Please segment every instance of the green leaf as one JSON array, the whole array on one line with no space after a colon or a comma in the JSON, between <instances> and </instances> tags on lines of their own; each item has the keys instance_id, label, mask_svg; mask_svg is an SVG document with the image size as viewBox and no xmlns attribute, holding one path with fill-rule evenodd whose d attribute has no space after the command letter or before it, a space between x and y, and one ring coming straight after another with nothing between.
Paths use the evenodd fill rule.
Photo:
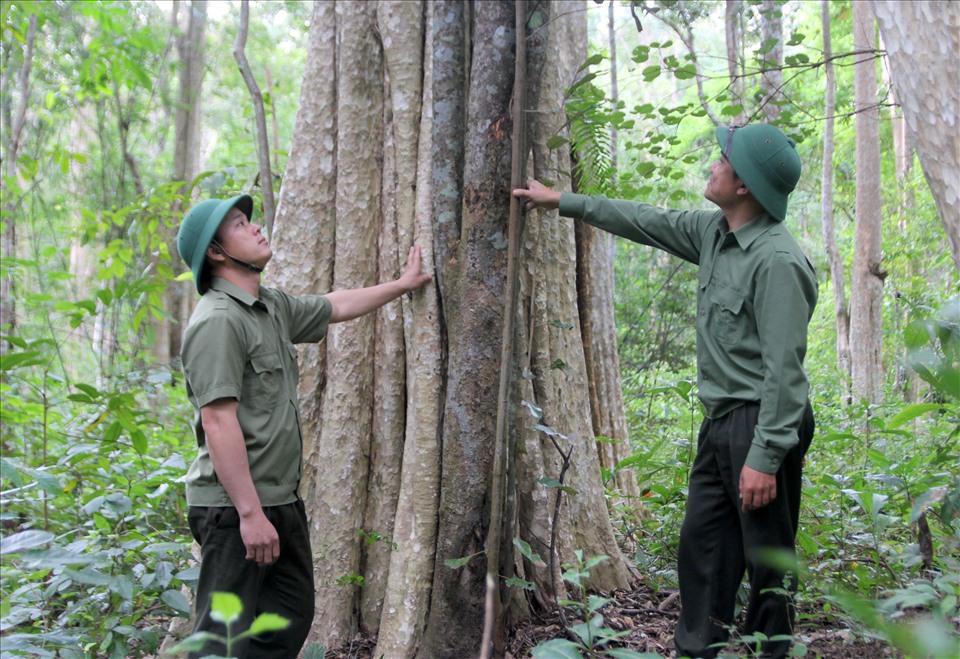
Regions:
<instances>
[{"instance_id":1,"label":"green leaf","mask_svg":"<svg viewBox=\"0 0 960 659\"><path fill-rule=\"evenodd\" d=\"M685 80L695 78L697 73L696 68L692 63L675 68L673 72L676 78L681 80Z\"/></svg>"},{"instance_id":2,"label":"green leaf","mask_svg":"<svg viewBox=\"0 0 960 659\"><path fill-rule=\"evenodd\" d=\"M564 137L560 135L556 135L550 138L549 138L546 145L548 149L552 150L569 143L569 141Z\"/></svg>"},{"instance_id":3,"label":"green leaf","mask_svg":"<svg viewBox=\"0 0 960 659\"><path fill-rule=\"evenodd\" d=\"M304 649L303 659L326 659L326 653L325 648L322 644L316 643L312 643Z\"/></svg>"},{"instance_id":4,"label":"green leaf","mask_svg":"<svg viewBox=\"0 0 960 659\"><path fill-rule=\"evenodd\" d=\"M239 597L233 593L219 592L213 592L211 599L211 610L210 617L214 620L229 626L237 620L242 612L242 603Z\"/></svg>"},{"instance_id":5,"label":"green leaf","mask_svg":"<svg viewBox=\"0 0 960 659\"><path fill-rule=\"evenodd\" d=\"M553 639L537 645L531 649L531 656L535 659L584 659L580 651L581 646L566 639Z\"/></svg>"},{"instance_id":6,"label":"green leaf","mask_svg":"<svg viewBox=\"0 0 960 659\"><path fill-rule=\"evenodd\" d=\"M511 577L513 578L506 579L505 583L507 586L520 588L524 590L531 591L536 591L536 586L532 583L516 577Z\"/></svg>"},{"instance_id":7,"label":"green leaf","mask_svg":"<svg viewBox=\"0 0 960 659\"><path fill-rule=\"evenodd\" d=\"M444 561L444 565L450 568L454 569L458 569L466 565L475 557L481 554L483 552L478 552L468 556L464 557L455 559L447 559Z\"/></svg>"},{"instance_id":8,"label":"green leaf","mask_svg":"<svg viewBox=\"0 0 960 659\"><path fill-rule=\"evenodd\" d=\"M290 626L290 620L274 613L263 613L254 620L249 629L244 635L252 636L269 632L278 631L285 629Z\"/></svg>"},{"instance_id":9,"label":"green leaf","mask_svg":"<svg viewBox=\"0 0 960 659\"><path fill-rule=\"evenodd\" d=\"M0 555L19 554L25 551L39 547L50 542L55 538L54 534L49 532L36 530L25 530L6 537L0 538Z\"/></svg>"},{"instance_id":10,"label":"green leaf","mask_svg":"<svg viewBox=\"0 0 960 659\"><path fill-rule=\"evenodd\" d=\"M186 616L190 615L191 609L190 604L181 592L177 590L170 589L165 591L161 595L161 600L171 608L180 613Z\"/></svg>"},{"instance_id":11,"label":"green leaf","mask_svg":"<svg viewBox=\"0 0 960 659\"><path fill-rule=\"evenodd\" d=\"M893 429L899 427L912 420L929 413L942 411L943 405L929 403L927 404L912 404L906 405L893 417L886 423L886 429Z\"/></svg>"},{"instance_id":12,"label":"green leaf","mask_svg":"<svg viewBox=\"0 0 960 659\"><path fill-rule=\"evenodd\" d=\"M642 70L642 74L644 81L649 82L654 80L660 76L661 72L661 67L658 65L654 65L646 67Z\"/></svg>"}]
</instances>

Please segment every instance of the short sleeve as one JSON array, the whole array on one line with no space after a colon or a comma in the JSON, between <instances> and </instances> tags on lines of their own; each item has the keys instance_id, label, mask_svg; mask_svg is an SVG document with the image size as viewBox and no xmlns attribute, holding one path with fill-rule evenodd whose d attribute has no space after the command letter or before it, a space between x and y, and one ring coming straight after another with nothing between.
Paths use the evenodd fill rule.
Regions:
<instances>
[{"instance_id":1,"label":"short sleeve","mask_svg":"<svg viewBox=\"0 0 960 659\"><path fill-rule=\"evenodd\" d=\"M290 334L289 339L293 344L304 343L317 343L326 335L332 311L332 305L326 297L321 295L289 296L281 291L275 290L277 294L277 304L282 307L287 319Z\"/></svg>"},{"instance_id":2,"label":"short sleeve","mask_svg":"<svg viewBox=\"0 0 960 659\"><path fill-rule=\"evenodd\" d=\"M181 353L188 394L199 408L219 399L228 398L240 399L246 356L243 332L237 321L225 313L214 312L192 323L186 331Z\"/></svg>"}]
</instances>

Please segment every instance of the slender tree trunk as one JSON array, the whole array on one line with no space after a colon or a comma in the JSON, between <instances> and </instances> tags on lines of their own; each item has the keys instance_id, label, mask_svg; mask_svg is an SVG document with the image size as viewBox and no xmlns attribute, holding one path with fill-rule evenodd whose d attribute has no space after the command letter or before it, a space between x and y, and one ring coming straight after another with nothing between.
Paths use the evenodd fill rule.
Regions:
<instances>
[{"instance_id":1,"label":"slender tree trunk","mask_svg":"<svg viewBox=\"0 0 960 659\"><path fill-rule=\"evenodd\" d=\"M834 227L834 168L833 164L834 146L834 122L836 86L834 67L832 61L830 8L831 4L829 0L821 0L821 16L825 67L826 87L823 166L821 192L823 238L830 266L837 338L836 344L838 367L844 382L845 400L850 403L850 385L851 371L850 356L849 317L846 299L844 265L837 244Z\"/></svg>"},{"instance_id":2,"label":"slender tree trunk","mask_svg":"<svg viewBox=\"0 0 960 659\"><path fill-rule=\"evenodd\" d=\"M877 89L876 58L865 54L854 64L855 109L856 113L856 227L850 317L851 365L853 394L859 399L866 399L873 403L879 402L882 384L882 293L884 273L881 268L881 205L879 127L879 110L876 103ZM868 52L876 48L876 31L871 4L857 1L854 5L854 50Z\"/></svg>"},{"instance_id":3,"label":"slender tree trunk","mask_svg":"<svg viewBox=\"0 0 960 659\"><path fill-rule=\"evenodd\" d=\"M783 37L782 3L778 0L762 0L760 12L761 16L761 39L763 44L772 44L767 52L762 55L762 63L761 89L764 99L763 114L767 122L773 122L780 117L780 107L778 103L782 97L781 89L783 82L783 75L782 71L784 54Z\"/></svg>"},{"instance_id":4,"label":"slender tree trunk","mask_svg":"<svg viewBox=\"0 0 960 659\"><path fill-rule=\"evenodd\" d=\"M176 41L179 63L179 86L175 118L173 179L189 183L200 173L201 138L200 131L203 67L206 20L206 0L177 3L173 19L175 27L179 24L178 9L182 9L184 14L182 33ZM158 323L154 352L157 359L162 363L169 363L174 357L179 355L183 329L188 322L196 297L196 290L193 282L189 281L167 287L165 306L179 323L175 325L165 321ZM183 266L178 254L175 249L171 251L171 265L176 272ZM171 216L178 219L186 209L178 204L171 210ZM183 205L187 206L191 203L188 198ZM170 231L175 233L176 228L171 226Z\"/></svg>"},{"instance_id":5,"label":"slender tree trunk","mask_svg":"<svg viewBox=\"0 0 960 659\"><path fill-rule=\"evenodd\" d=\"M912 2L872 2L890 62L891 76L909 133L914 136L920 164L935 200L950 245L955 266L960 270L960 175L960 135L958 111L960 107L960 26L960 3L919 0Z\"/></svg>"},{"instance_id":6,"label":"slender tree trunk","mask_svg":"<svg viewBox=\"0 0 960 659\"><path fill-rule=\"evenodd\" d=\"M268 235L272 234L275 214L275 206L273 188L273 177L270 162L270 152L263 98L246 56L245 49L249 23L249 0L241 0L240 22L233 50L233 54L250 94L255 116L257 156L263 207L263 221Z\"/></svg>"},{"instance_id":7,"label":"slender tree trunk","mask_svg":"<svg viewBox=\"0 0 960 659\"><path fill-rule=\"evenodd\" d=\"M744 105L744 62L742 52L741 28L743 7L743 0L725 0L725 22L726 48L728 64L728 73L730 81L729 89L732 103ZM741 113L733 119L732 124L742 124L744 115Z\"/></svg>"},{"instance_id":8,"label":"slender tree trunk","mask_svg":"<svg viewBox=\"0 0 960 659\"><path fill-rule=\"evenodd\" d=\"M29 18L22 65L19 72L19 100L15 114L10 119L5 146L6 171L2 174L11 181L17 181L19 177L19 149L25 123L30 91L30 78L37 26L37 17L32 13ZM16 258L17 248L14 197L5 180L0 187L3 192L3 202L4 212L2 237L0 237L0 254L5 258ZM8 274L0 278L0 331L12 336L17 333L17 321L12 276ZM9 347L7 341L0 341L0 355L6 354ZM9 83L6 79L0 88L5 94Z\"/></svg>"}]
</instances>

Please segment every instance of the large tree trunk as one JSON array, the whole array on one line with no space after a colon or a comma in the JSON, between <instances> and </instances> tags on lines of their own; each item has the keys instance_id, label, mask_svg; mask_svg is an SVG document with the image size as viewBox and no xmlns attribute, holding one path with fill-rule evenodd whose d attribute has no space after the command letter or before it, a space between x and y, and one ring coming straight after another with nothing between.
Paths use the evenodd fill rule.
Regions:
<instances>
[{"instance_id":1,"label":"large tree trunk","mask_svg":"<svg viewBox=\"0 0 960 659\"><path fill-rule=\"evenodd\" d=\"M485 542L488 532L504 305L511 154L510 94L514 81L514 2L470 2L316 3L301 105L279 206L270 283L300 294L395 279L411 243L420 245L428 268L435 268L436 284L385 307L376 315L332 327L325 344L300 350L301 398L305 460L302 492L309 511L317 570L317 617L311 638L331 647L350 641L357 629L378 632L378 657L467 657L479 649L484 614ZM521 246L521 287L514 369L509 441L519 449L516 489L503 493L517 502L501 546L512 552L512 538L521 537L547 558L555 492L535 480L559 475L559 458L521 402L539 404L548 423L571 438L575 453L566 480L579 493L565 496L559 519L558 562L572 561L574 549L612 558L594 569L591 582L604 591L628 585L630 573L614 539L602 487L592 411L612 436L625 437L622 402L618 402L613 327L596 319L598 304L582 304L575 285L577 256L573 223L555 217L529 223ZM550 17L550 3L538 7L541 28L528 37L542 46L540 83L528 102L550 118L532 130L537 168L570 167L545 148L546 139L565 122L555 111L582 58L585 33L581 12ZM517 563L524 577L536 583L541 604L554 599L550 570ZM604 404L591 410L588 374L601 372ZM590 370L584 355L585 341L594 347ZM460 568L445 562L473 556Z\"/></svg>"},{"instance_id":2,"label":"large tree trunk","mask_svg":"<svg viewBox=\"0 0 960 659\"><path fill-rule=\"evenodd\" d=\"M837 337L836 344L838 367L844 382L845 398L849 404L849 397L851 372L850 357L849 317L846 299L844 265L837 243L834 228L834 121L836 86L834 67L832 61L830 8L832 3L828 0L822 0L821 9L821 18L826 81L823 167L821 193L823 238L829 261L831 276Z\"/></svg>"},{"instance_id":3,"label":"large tree trunk","mask_svg":"<svg viewBox=\"0 0 960 659\"><path fill-rule=\"evenodd\" d=\"M879 121L879 109L876 102L877 90L876 58L862 54L854 66L855 109L856 113L856 215L855 248L851 294L850 327L852 387L854 396L875 403L880 399L882 381L882 293L884 273L881 268L881 207ZM876 48L876 32L871 4L857 1L854 5L854 50L866 53Z\"/></svg>"},{"instance_id":4,"label":"large tree trunk","mask_svg":"<svg viewBox=\"0 0 960 659\"><path fill-rule=\"evenodd\" d=\"M954 263L960 270L960 178L957 174L960 168L960 68L956 65L960 57L960 3L922 0L900 1L885 1L872 3L890 62L891 73L897 97L910 133L915 136L917 152L923 172L937 205L944 228L951 246Z\"/></svg>"}]
</instances>

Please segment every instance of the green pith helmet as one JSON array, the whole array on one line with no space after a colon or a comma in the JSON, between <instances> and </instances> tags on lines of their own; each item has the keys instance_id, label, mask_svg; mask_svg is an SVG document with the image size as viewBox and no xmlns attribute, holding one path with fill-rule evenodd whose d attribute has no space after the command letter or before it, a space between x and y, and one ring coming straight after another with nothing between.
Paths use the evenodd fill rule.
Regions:
<instances>
[{"instance_id":1,"label":"green pith helmet","mask_svg":"<svg viewBox=\"0 0 960 659\"><path fill-rule=\"evenodd\" d=\"M751 124L741 127L716 127L716 138L725 156L738 176L744 183L752 195L771 216L780 221L786 218L788 195L795 189L801 173L801 161L795 149L795 143L774 126L767 124Z\"/></svg>"},{"instance_id":2,"label":"green pith helmet","mask_svg":"<svg viewBox=\"0 0 960 659\"><path fill-rule=\"evenodd\" d=\"M201 274L206 260L206 252L219 226L230 210L236 207L246 215L248 219L252 219L253 200L249 195L243 194L226 200L214 199L202 201L191 208L180 225L177 237L177 249L182 259L191 268L198 293L203 294Z\"/></svg>"}]
</instances>

